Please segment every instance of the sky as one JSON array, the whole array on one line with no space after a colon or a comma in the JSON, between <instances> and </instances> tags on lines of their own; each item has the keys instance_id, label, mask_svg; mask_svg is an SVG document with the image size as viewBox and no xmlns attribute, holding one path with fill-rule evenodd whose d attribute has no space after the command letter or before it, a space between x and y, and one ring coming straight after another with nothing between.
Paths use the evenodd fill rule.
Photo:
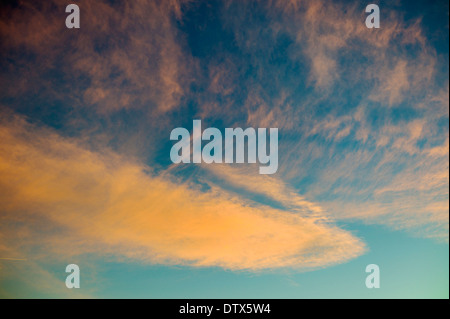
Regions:
<instances>
[{"instance_id":1,"label":"sky","mask_svg":"<svg viewBox=\"0 0 450 319\"><path fill-rule=\"evenodd\" d=\"M199 0L73 1L51 0L45 1L3 1L0 5L0 298L449 298L449 10L447 1L343 1L271 0L263 1ZM259 174L259 163L172 163L170 131L180 126L192 132L195 119L201 120L202 128L278 128L278 169L275 174ZM365 7L372 2L380 6L380 28L367 29ZM80 28L67 28L65 7L75 2L80 8ZM65 284L69 263L80 267L81 288L68 289ZM380 268L380 288L366 288L366 267L374 263Z\"/></svg>"}]
</instances>

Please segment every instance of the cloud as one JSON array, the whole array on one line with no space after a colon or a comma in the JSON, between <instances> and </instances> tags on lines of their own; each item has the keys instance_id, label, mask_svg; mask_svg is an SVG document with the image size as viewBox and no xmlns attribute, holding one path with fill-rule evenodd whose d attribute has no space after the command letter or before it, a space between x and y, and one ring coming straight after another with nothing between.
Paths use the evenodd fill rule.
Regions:
<instances>
[{"instance_id":1,"label":"cloud","mask_svg":"<svg viewBox=\"0 0 450 319\"><path fill-rule=\"evenodd\" d=\"M387 125L375 132L375 128L367 127L369 134L364 146L349 150L342 156L335 155L334 151L326 152L323 156L328 159L333 155L333 164L318 172L318 181L309 187L305 195L309 198L323 197L325 193L329 199L322 200L320 205L331 210L337 219L352 219L367 222L387 225L395 229L406 230L413 234L425 237L430 237L443 241L448 241L448 151L448 131L440 136L435 134L436 122L433 116L407 122Z\"/></svg>"},{"instance_id":2,"label":"cloud","mask_svg":"<svg viewBox=\"0 0 450 319\"><path fill-rule=\"evenodd\" d=\"M250 63L259 71L255 73L258 85L252 82L243 106L247 112L247 123L257 127L279 127L281 139L279 145L280 162L278 178L310 200L320 203L326 213L337 219L353 218L359 222L372 222L407 231L416 235L448 241L448 125L444 125L448 118L448 52L438 53L432 42L434 31L425 28L420 15L407 19L395 5L387 10L384 3L382 28L376 30L366 29L364 22L366 15L362 4L332 3L320 1L279 1L268 2L261 14L267 19L263 25L254 22L261 17L245 16L246 26L242 24L243 14L238 14L229 24L235 34L240 50L248 54ZM240 12L248 12L245 3L231 1L229 8L238 7ZM295 75L290 74L285 66L290 66ZM254 185L266 185L260 180ZM245 183L237 178L234 182Z\"/></svg>"},{"instance_id":3,"label":"cloud","mask_svg":"<svg viewBox=\"0 0 450 319\"><path fill-rule=\"evenodd\" d=\"M207 192L192 184L171 180L168 174L154 175L148 167L107 150L93 151L82 146L79 141L60 137L54 132L28 124L22 119L11 116L1 121L0 170L0 202L2 209L0 232L6 246L30 260L37 261L45 257L64 261L70 256L93 253L97 255L112 256L147 263L187 265L195 267L221 267L227 269L252 271L285 267L301 270L317 268L344 262L365 252L364 244L351 234L308 212L317 213L316 206L301 200L294 204L303 208L303 214L277 209L250 201L214 186Z\"/></svg>"},{"instance_id":4,"label":"cloud","mask_svg":"<svg viewBox=\"0 0 450 319\"><path fill-rule=\"evenodd\" d=\"M65 275L59 276L47 269L47 265L41 265L40 262L32 261L4 261L0 260L0 286L0 297L3 299L32 298L65 298L80 299L93 298L94 294L94 290L84 287L80 292L80 289L68 289L65 285ZM63 274L68 275L63 272Z\"/></svg>"},{"instance_id":5,"label":"cloud","mask_svg":"<svg viewBox=\"0 0 450 319\"><path fill-rule=\"evenodd\" d=\"M223 164L211 166L206 164L202 166L212 175L219 178L220 181L224 181L234 188L239 192L246 191L246 192L264 196L264 197L280 204L287 210L303 217L314 218L324 221L328 219L325 211L318 205L307 200L290 187L281 179L277 177L266 175L259 175L257 169L248 165L236 165L232 166ZM207 180L211 183L211 178ZM221 187L225 186L222 182Z\"/></svg>"},{"instance_id":6,"label":"cloud","mask_svg":"<svg viewBox=\"0 0 450 319\"><path fill-rule=\"evenodd\" d=\"M0 251L6 249L2 242L15 248L4 256L18 258L50 254L64 258L67 254L93 253L133 259L141 262L256 270L283 267L307 269L343 262L364 252L363 244L350 234L332 225L332 219L379 223L441 240L448 240L448 126L441 124L448 119L448 80L439 81L439 73L448 73L448 67L429 42L420 18L406 21L396 9L386 10L380 30L368 30L364 23L365 14L362 5L318 1L277 0L256 6L240 0L218 4L218 19L203 20L199 28L190 29L183 24L193 18L185 1L135 1L131 2L81 1L83 32L65 29L63 16L64 1L20 2L21 11L4 5L0 22L3 73L0 78L2 98L39 123L64 115L58 134L15 120L2 122L0 198L2 213ZM280 131L280 163L277 178L256 176L243 169L215 166L208 177L215 176L222 182L206 180L211 189L203 192L195 183L181 182L166 172L157 174L151 171L164 171L168 136L172 128L191 122L193 117L227 126L279 127ZM205 57L193 57L189 39L202 30L218 30L218 36L203 53ZM46 253L34 243L51 248ZM255 200L259 194L271 203ZM113 140L114 152L106 150ZM130 159L130 153L139 155L140 159Z\"/></svg>"},{"instance_id":7,"label":"cloud","mask_svg":"<svg viewBox=\"0 0 450 319\"><path fill-rule=\"evenodd\" d=\"M67 29L64 24L66 14L64 10L67 2L55 0L40 4L27 1L20 2L20 11L5 7L0 24L0 30L2 37L2 53L6 56L14 57L7 65L12 74L2 74L2 80L5 84L4 94L12 96L34 90L51 99L63 99L68 104L74 104L78 107L94 108L99 114L112 113L122 110L136 109L157 113L163 113L177 108L185 92L185 86L190 82L190 66L194 65L188 53L183 51L182 46L183 41L174 25L176 20L181 18L181 4L186 1L140 1L113 3L106 1L79 1L81 25L81 29ZM63 75L64 81L58 80L55 74ZM17 51L23 51L24 55L17 55Z\"/></svg>"}]
</instances>

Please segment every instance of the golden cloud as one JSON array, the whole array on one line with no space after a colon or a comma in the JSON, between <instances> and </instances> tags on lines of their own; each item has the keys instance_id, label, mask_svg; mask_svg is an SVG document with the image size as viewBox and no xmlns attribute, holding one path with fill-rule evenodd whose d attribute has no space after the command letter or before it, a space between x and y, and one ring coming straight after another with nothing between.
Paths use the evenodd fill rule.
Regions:
<instances>
[{"instance_id":1,"label":"golden cloud","mask_svg":"<svg viewBox=\"0 0 450 319\"><path fill-rule=\"evenodd\" d=\"M301 270L321 267L343 262L361 255L366 248L363 243L349 233L318 217L316 208L310 218L306 212L311 208L306 205L302 214L280 210L254 203L227 192L216 186L205 192L194 185L180 182L168 177L171 174L153 175L148 167L135 161L124 158L109 150L93 151L75 140L62 137L47 129L34 126L15 116L3 116L4 120L0 121L0 197L1 217L0 236L8 250L2 250L2 254L20 251L27 259L40 258L43 254L58 258L87 253L95 253L101 256L111 256L149 263L185 265L203 267L215 266L233 270L257 270L287 267Z\"/></svg>"}]
</instances>

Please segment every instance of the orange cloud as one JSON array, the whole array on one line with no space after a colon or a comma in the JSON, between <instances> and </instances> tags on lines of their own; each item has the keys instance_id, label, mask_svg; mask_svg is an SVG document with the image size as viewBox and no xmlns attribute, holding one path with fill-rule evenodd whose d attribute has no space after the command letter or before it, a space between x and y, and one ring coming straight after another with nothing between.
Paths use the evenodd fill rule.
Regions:
<instances>
[{"instance_id":1,"label":"orange cloud","mask_svg":"<svg viewBox=\"0 0 450 319\"><path fill-rule=\"evenodd\" d=\"M30 260L47 256L64 259L68 256L89 253L114 256L149 263L189 265L199 267L216 266L234 270L258 270L285 267L297 269L309 269L340 263L358 256L365 251L364 244L349 233L317 217L317 211L308 216L309 207L305 205L303 214L292 213L253 203L214 186L208 191L203 191L192 185L171 181L168 174L157 176L147 172L149 168L142 164L128 160L107 150L93 151L81 146L77 141L63 138L48 130L35 127L16 117L9 116L0 124L0 202L2 221L0 228L0 235L9 251L1 254L17 251Z\"/></svg>"}]
</instances>

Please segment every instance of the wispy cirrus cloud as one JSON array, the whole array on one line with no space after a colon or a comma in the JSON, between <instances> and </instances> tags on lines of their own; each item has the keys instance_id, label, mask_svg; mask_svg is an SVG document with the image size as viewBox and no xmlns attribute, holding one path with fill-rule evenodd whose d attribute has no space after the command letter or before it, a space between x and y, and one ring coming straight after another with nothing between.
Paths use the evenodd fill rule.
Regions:
<instances>
[{"instance_id":1,"label":"wispy cirrus cloud","mask_svg":"<svg viewBox=\"0 0 450 319\"><path fill-rule=\"evenodd\" d=\"M320 202L338 219L352 217L365 222L381 223L422 236L448 241L448 128L448 93L448 53L437 52L423 26L421 16L407 18L393 7L382 6L382 28L375 30L367 29L364 24L364 5L337 2L307 1L270 1L254 14L243 17L248 10L245 3L230 1L227 10L238 12L227 25L234 32L237 44L242 51L249 55L257 80L249 83L247 95L241 108L227 107L228 114L247 116L247 125L283 128L280 143L280 177L307 198ZM263 27L255 21L266 21ZM241 179L248 178L248 174L242 173ZM247 22L245 28L242 23L244 17ZM289 72L287 65L296 71ZM268 54L261 57L262 50Z\"/></svg>"}]
</instances>

